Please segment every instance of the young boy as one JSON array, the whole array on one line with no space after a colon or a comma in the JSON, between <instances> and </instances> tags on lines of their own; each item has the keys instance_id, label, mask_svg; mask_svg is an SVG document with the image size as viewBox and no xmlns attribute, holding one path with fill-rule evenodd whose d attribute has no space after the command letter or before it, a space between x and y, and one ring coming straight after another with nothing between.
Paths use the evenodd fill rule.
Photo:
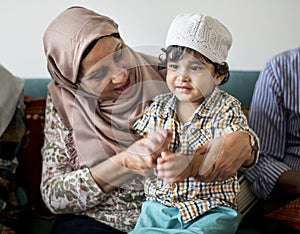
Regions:
<instances>
[{"instance_id":1,"label":"young boy","mask_svg":"<svg viewBox=\"0 0 300 234\"><path fill-rule=\"evenodd\" d=\"M239 130L248 131L247 119L241 110L239 101L217 88L229 79L229 68L225 61L232 42L232 36L226 27L216 19L199 14L181 14L176 17L171 24L167 36L166 43L165 58L161 58L162 62L167 68L166 80L171 93L160 95L156 97L151 105L145 112L142 118L135 123L135 129L144 136L157 128L162 128L172 133L172 140L167 149L157 161L158 178L147 178L145 185L146 201L143 205L141 214L135 228L131 233L214 233L235 233L242 217L236 209L236 196L240 189L236 175L226 180L207 183L196 180L198 173L202 174L209 169L210 165L204 159L199 173L199 165L196 166L197 171L191 169L193 165L193 157L198 148L211 139L225 137L227 133ZM181 182L174 183L176 176L189 170L190 177Z\"/></svg>"}]
</instances>

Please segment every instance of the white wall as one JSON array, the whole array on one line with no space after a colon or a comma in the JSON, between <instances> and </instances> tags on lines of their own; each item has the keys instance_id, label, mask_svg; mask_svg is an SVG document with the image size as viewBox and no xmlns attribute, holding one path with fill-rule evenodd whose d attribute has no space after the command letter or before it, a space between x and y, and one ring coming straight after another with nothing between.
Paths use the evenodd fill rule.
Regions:
<instances>
[{"instance_id":1,"label":"white wall","mask_svg":"<svg viewBox=\"0 0 300 234\"><path fill-rule=\"evenodd\" d=\"M231 69L252 70L257 70L262 68L267 59L276 53L300 45L300 0L294 0L175 0L152 0L148 1L136 0L57 0L1 0L0 11L0 30L1 34L0 53L0 63L16 75L20 77L49 77L46 67L46 61L44 56L42 40L43 34L49 23L62 11L66 8L73 5L82 5L109 16L118 22L121 34L127 44L133 47L143 48L147 45L155 45L157 49L163 45L166 32L171 21L178 13L189 12L196 12L210 15L220 20L229 28L233 35L234 41L228 60Z\"/></svg>"}]
</instances>

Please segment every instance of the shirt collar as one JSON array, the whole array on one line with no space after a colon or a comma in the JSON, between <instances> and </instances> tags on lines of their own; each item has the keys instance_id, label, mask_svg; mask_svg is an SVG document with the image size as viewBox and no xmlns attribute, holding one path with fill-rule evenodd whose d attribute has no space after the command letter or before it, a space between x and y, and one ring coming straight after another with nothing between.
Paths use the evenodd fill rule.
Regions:
<instances>
[{"instance_id":1,"label":"shirt collar","mask_svg":"<svg viewBox=\"0 0 300 234\"><path fill-rule=\"evenodd\" d=\"M211 93L211 94L208 95L196 110L194 114L194 116L196 115L200 118L203 108L204 109L210 110L210 106L213 105L213 101L214 103L216 99L220 92L220 90L218 86L216 86Z\"/></svg>"}]
</instances>

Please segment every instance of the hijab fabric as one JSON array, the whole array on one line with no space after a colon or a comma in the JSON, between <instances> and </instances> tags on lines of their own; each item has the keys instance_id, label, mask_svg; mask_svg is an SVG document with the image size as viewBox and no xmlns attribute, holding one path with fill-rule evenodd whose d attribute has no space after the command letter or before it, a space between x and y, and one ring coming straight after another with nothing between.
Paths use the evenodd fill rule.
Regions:
<instances>
[{"instance_id":1,"label":"hijab fabric","mask_svg":"<svg viewBox=\"0 0 300 234\"><path fill-rule=\"evenodd\" d=\"M133 122L140 117L152 98L158 94L167 92L166 84L157 70L158 59L139 53L134 52L130 49L134 55L135 85L134 84L135 91L132 97L125 99L119 99L115 101L103 101L79 88L78 89L77 82L81 58L88 46L95 41L103 37L118 33L118 26L113 20L82 7L71 7L60 14L48 27L44 35L44 47L47 58L47 66L53 80L48 87L53 102L62 120L72 131L72 140L76 149L75 155L80 157L80 165L92 166L124 150L137 139L131 128Z\"/></svg>"}]
</instances>

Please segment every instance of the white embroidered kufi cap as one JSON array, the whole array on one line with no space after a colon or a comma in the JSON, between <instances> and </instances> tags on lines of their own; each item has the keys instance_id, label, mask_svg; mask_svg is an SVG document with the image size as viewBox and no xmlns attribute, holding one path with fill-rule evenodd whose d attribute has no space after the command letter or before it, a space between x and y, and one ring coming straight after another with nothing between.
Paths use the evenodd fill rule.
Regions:
<instances>
[{"instance_id":1,"label":"white embroidered kufi cap","mask_svg":"<svg viewBox=\"0 0 300 234\"><path fill-rule=\"evenodd\" d=\"M229 31L221 22L216 19L209 16L205 16L200 14L180 14L173 20L169 28L166 39L166 46L174 45L186 47L190 48L200 53L208 58L213 62L220 64L226 60L229 50L232 44L232 37Z\"/></svg>"}]
</instances>

